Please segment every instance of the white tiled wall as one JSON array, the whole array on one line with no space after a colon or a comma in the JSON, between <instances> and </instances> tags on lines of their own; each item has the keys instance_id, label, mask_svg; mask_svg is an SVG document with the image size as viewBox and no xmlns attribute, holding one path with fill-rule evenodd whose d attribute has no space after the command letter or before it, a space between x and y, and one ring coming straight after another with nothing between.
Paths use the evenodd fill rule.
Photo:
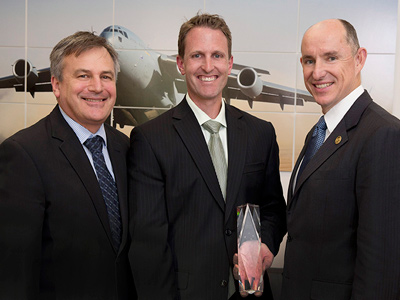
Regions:
<instances>
[{"instance_id":1,"label":"white tiled wall","mask_svg":"<svg viewBox=\"0 0 400 300\"><path fill-rule=\"evenodd\" d=\"M135 0L71 0L67 1L55 0L2 0L0 12L0 77L12 75L11 65L19 58L27 58L39 69L49 67L49 54L53 46L62 38L79 30L92 30L100 34L105 27L115 24L124 26L139 36L148 47L165 54L173 54L177 52L177 37L180 25L199 11L221 14L225 19L232 30L234 62L271 71L269 76L262 75L262 80L294 88L305 90L299 58L300 43L304 31L314 23L327 18L342 18L351 22L357 29L361 45L367 48L368 54L367 62L363 71L363 84L377 102L391 112L393 104L397 24L397 0L378 1L374 0L341 0L331 1L309 0L171 0ZM305 135L318 118L320 114L319 106L314 103L308 103L302 107L286 105L282 111L278 104L262 103L255 103L253 109L249 108L247 101L235 100L233 104L273 123L276 129L281 152L282 181L286 191L287 184L292 167L302 147ZM47 114L57 104L52 93L37 93L33 99L30 94L18 93L11 89L0 89L0 142L17 131L32 124ZM283 263L280 255L274 264L279 266ZM129 134L130 128L126 126L123 131Z\"/></svg>"}]
</instances>

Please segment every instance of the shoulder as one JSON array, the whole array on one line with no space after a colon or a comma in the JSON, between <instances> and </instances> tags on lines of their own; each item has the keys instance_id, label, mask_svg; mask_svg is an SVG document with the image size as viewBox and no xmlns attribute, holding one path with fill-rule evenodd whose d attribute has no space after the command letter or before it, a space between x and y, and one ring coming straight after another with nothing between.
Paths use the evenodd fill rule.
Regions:
<instances>
[{"instance_id":1,"label":"shoulder","mask_svg":"<svg viewBox=\"0 0 400 300\"><path fill-rule=\"evenodd\" d=\"M383 125L398 127L400 127L400 120L396 117L387 111L382 107L373 101L368 107L365 112L371 116L369 117L375 118L377 123L381 123Z\"/></svg>"},{"instance_id":2,"label":"shoulder","mask_svg":"<svg viewBox=\"0 0 400 300\"><path fill-rule=\"evenodd\" d=\"M400 120L391 114L382 107L375 102L371 102L365 110L360 120L359 125L363 128L368 131L372 134L377 131L381 132L387 130L395 132L400 132Z\"/></svg>"},{"instance_id":3,"label":"shoulder","mask_svg":"<svg viewBox=\"0 0 400 300\"><path fill-rule=\"evenodd\" d=\"M227 110L230 115L230 117L233 117L233 120L240 120L238 121L244 122L251 131L249 132L252 132L252 130L264 130L272 133L276 133L274 127L272 123L268 121L255 116L251 114L241 110L233 106L229 105L227 105Z\"/></svg>"},{"instance_id":4,"label":"shoulder","mask_svg":"<svg viewBox=\"0 0 400 300\"><path fill-rule=\"evenodd\" d=\"M46 139L48 139L48 132L46 124L48 120L48 116L47 116L31 126L21 130L4 140L1 145L6 144L16 143L24 146L25 147L40 147Z\"/></svg>"},{"instance_id":5,"label":"shoulder","mask_svg":"<svg viewBox=\"0 0 400 300\"><path fill-rule=\"evenodd\" d=\"M21 172L17 170L23 166L24 169L23 174L27 173L28 166L32 166L34 169L37 161L42 158L46 158L49 149L50 139L46 124L47 118L41 120L37 123L27 128L23 129L9 137L0 144L0 161L2 166L10 171L14 168L14 172ZM10 167L6 167L6 165L11 166L9 165L15 166L10 169Z\"/></svg>"},{"instance_id":6,"label":"shoulder","mask_svg":"<svg viewBox=\"0 0 400 300\"><path fill-rule=\"evenodd\" d=\"M109 141L114 142L120 143L121 144L125 147L128 148L129 146L129 137L124 133L111 126L108 124L104 124L106 132L108 136Z\"/></svg>"},{"instance_id":7,"label":"shoulder","mask_svg":"<svg viewBox=\"0 0 400 300\"><path fill-rule=\"evenodd\" d=\"M386 150L392 150L400 148L400 120L388 112L383 108L374 102L371 102L363 113L357 125L349 133L361 148L362 145L363 150L371 154L370 157L374 159L383 160L381 159L392 157L392 155L382 155ZM379 152L381 155L377 155Z\"/></svg>"},{"instance_id":8,"label":"shoulder","mask_svg":"<svg viewBox=\"0 0 400 300\"><path fill-rule=\"evenodd\" d=\"M173 123L174 119L173 117L177 107L174 107L164 112L160 115L155 118L148 121L135 127L132 131L132 133L139 132L141 132L146 135L149 134L154 134L158 135L162 132L170 131L173 127Z\"/></svg>"}]
</instances>

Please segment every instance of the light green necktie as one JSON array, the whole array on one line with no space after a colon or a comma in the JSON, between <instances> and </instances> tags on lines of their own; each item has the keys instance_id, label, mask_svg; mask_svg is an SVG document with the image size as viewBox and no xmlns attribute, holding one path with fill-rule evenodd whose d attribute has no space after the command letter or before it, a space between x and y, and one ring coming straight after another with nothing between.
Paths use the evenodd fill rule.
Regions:
<instances>
[{"instance_id":1,"label":"light green necktie","mask_svg":"<svg viewBox=\"0 0 400 300\"><path fill-rule=\"evenodd\" d=\"M221 139L219 135L219 130L221 125L218 121L209 120L202 125L206 130L210 132L211 136L208 145L209 150L218 180L223 196L224 200L226 199L227 173L227 166L224 149L222 143Z\"/></svg>"},{"instance_id":2,"label":"light green necktie","mask_svg":"<svg viewBox=\"0 0 400 300\"><path fill-rule=\"evenodd\" d=\"M227 171L227 166L224 149L222 143L221 139L219 135L219 130L221 125L218 121L209 120L202 125L211 135L208 145L209 150L220 187L224 199L226 202ZM232 273L232 269L229 270L228 291L228 299L235 293L235 289L234 280Z\"/></svg>"}]
</instances>

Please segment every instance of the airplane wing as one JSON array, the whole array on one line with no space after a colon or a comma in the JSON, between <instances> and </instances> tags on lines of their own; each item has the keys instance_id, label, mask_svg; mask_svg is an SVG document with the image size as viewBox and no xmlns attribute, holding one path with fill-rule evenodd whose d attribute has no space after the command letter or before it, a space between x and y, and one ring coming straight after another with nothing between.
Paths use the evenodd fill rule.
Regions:
<instances>
[{"instance_id":1,"label":"airplane wing","mask_svg":"<svg viewBox=\"0 0 400 300\"><path fill-rule=\"evenodd\" d=\"M32 63L23 59L19 59L14 63L12 67L12 71L13 75L1 78L0 79L0 88L15 88L16 92L25 92L25 64L26 64L27 75L26 82L27 85L26 90L31 93L32 97L34 97L35 92L52 92L51 79L50 68L45 68L38 71L32 64Z\"/></svg>"},{"instance_id":2,"label":"airplane wing","mask_svg":"<svg viewBox=\"0 0 400 300\"><path fill-rule=\"evenodd\" d=\"M239 71L245 68L248 68L249 66L239 64L235 63L234 62L232 69L238 71ZM252 69L253 69L259 74L270 75L270 72L266 70L252 67Z\"/></svg>"},{"instance_id":3,"label":"airplane wing","mask_svg":"<svg viewBox=\"0 0 400 300\"><path fill-rule=\"evenodd\" d=\"M260 78L259 74L270 75L269 71L238 64L234 64L232 74L229 75L227 85L223 92L223 96L228 103L233 99L247 100L252 109L254 101L267 102L280 104L282 110L285 104L292 105L296 104L301 106L308 101L315 102L312 96L306 91L298 90L288 87L263 81ZM31 62L20 59L13 64L12 69L13 75L0 78L0 88L15 88L16 92L21 92L25 91L25 67L27 72L26 84L27 84L26 90L34 97L35 92L52 92L50 68L46 68L38 70L33 66ZM158 58L158 62L163 79L173 84L172 90L167 93L176 98L176 93L183 94L187 92L187 88L184 76L180 74L176 64L176 55L167 55L161 54ZM175 103L177 99L170 99Z\"/></svg>"},{"instance_id":4,"label":"airplane wing","mask_svg":"<svg viewBox=\"0 0 400 300\"><path fill-rule=\"evenodd\" d=\"M187 87L185 81L185 77L179 72L176 61L176 55L169 55L171 56L164 55L160 55L158 59L158 62L160 67L161 73L163 76L167 76L173 81L176 88L177 92L181 94L185 94L187 91Z\"/></svg>"},{"instance_id":5,"label":"airplane wing","mask_svg":"<svg viewBox=\"0 0 400 300\"><path fill-rule=\"evenodd\" d=\"M227 85L224 91L224 96L228 102L232 99L240 99L247 100L252 109L254 101L274 103L280 104L280 105L283 110L284 104L292 105L296 104L297 105L303 106L305 102L315 102L314 98L306 91L296 89L260 80L259 74L269 74L268 71L241 65L238 67L234 63L233 72L229 76ZM241 70L237 73L234 71Z\"/></svg>"},{"instance_id":6,"label":"airplane wing","mask_svg":"<svg viewBox=\"0 0 400 300\"><path fill-rule=\"evenodd\" d=\"M304 106L304 102L315 102L314 98L306 91L298 90L284 86L259 80L259 74L270 75L269 71L257 68L254 68L239 64L233 63L233 72L228 78L227 86L224 90L224 97L228 102L232 99L236 99L247 100L252 109L253 101L267 102L280 104L282 109L285 104L294 105L296 100L296 105ZM160 55L159 60L160 69L163 75L167 74L171 78L173 79L178 93L186 93L187 89L184 77L178 71L176 63L176 56ZM246 86L250 85L258 79L261 83L262 87L259 93L254 94L251 92L246 94Z\"/></svg>"},{"instance_id":7,"label":"airplane wing","mask_svg":"<svg viewBox=\"0 0 400 300\"><path fill-rule=\"evenodd\" d=\"M237 75L230 75L228 79L227 90L228 95L224 98L236 99L240 99L247 100L252 109L253 101L265 102L274 103L280 104L282 109L285 104L294 105L296 100L296 105L304 106L304 102L315 102L314 98L306 91L298 90L284 86L263 81L261 81L262 85L262 89L259 95L254 97L244 94L242 89L239 85ZM295 98L296 93L297 97Z\"/></svg>"}]
</instances>

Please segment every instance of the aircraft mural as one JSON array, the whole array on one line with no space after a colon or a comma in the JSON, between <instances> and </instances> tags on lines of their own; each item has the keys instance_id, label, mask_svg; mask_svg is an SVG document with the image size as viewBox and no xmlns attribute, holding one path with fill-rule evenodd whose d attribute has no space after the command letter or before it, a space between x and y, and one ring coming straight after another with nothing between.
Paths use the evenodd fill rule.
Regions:
<instances>
[{"instance_id":1,"label":"aircraft mural","mask_svg":"<svg viewBox=\"0 0 400 300\"><path fill-rule=\"evenodd\" d=\"M139 37L125 27L115 25L105 28L100 35L107 39L118 52L121 66L117 82L117 98L115 108L121 109L114 109L112 124L117 124L122 128L126 125L135 126L156 117L164 111L178 104L182 99L187 90L184 76L180 74L176 64L176 56L168 55L149 49ZM271 83L261 80L260 75L269 75L269 71L233 63L233 68L223 93L224 100L229 103L233 99L247 100L251 109L254 101L277 103L283 109L284 105L298 105L303 106L305 102L316 102L308 92L284 86ZM22 92L27 91L34 97L37 92L52 92L50 68L46 68L38 70L29 60L19 59L12 66L12 75L0 79L0 88L15 88L15 92Z\"/></svg>"}]
</instances>

